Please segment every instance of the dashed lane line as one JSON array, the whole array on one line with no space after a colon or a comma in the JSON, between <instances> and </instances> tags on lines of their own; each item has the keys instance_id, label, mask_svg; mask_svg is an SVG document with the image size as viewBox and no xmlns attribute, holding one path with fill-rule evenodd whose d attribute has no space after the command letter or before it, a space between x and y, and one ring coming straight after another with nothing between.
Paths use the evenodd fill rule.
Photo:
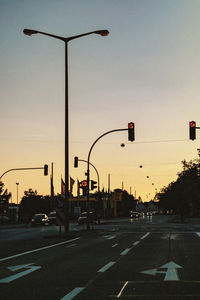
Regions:
<instances>
[{"instance_id":1,"label":"dashed lane line","mask_svg":"<svg viewBox=\"0 0 200 300\"><path fill-rule=\"evenodd\" d=\"M71 300L72 299L86 288L84 287L78 287L74 289L69 293L59 300Z\"/></svg>"},{"instance_id":2,"label":"dashed lane line","mask_svg":"<svg viewBox=\"0 0 200 300\"><path fill-rule=\"evenodd\" d=\"M116 263L117 262L110 261L112 262L110 262L103 267L96 272L98 272L102 273L106 271Z\"/></svg>"}]
</instances>

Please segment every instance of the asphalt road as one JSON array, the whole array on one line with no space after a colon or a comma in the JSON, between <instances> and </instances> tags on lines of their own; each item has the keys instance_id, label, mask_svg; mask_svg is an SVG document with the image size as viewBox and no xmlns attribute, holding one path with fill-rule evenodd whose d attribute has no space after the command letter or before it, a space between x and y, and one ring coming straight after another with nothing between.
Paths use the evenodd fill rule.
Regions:
<instances>
[{"instance_id":1,"label":"asphalt road","mask_svg":"<svg viewBox=\"0 0 200 300\"><path fill-rule=\"evenodd\" d=\"M131 223L129 219L110 220L104 224L94 226L94 229L87 232L82 228L74 226L67 239L48 234L42 235L39 228L40 235L29 238L22 238L25 229L12 229L21 231L15 239L6 238L6 230L9 237L9 229L1 230L0 245L0 299L47 299L78 300L145 299L149 300L154 299L200 299L200 225L199 220L182 224L169 222L169 218L165 216L153 216L152 220L145 218Z\"/></svg>"}]
</instances>

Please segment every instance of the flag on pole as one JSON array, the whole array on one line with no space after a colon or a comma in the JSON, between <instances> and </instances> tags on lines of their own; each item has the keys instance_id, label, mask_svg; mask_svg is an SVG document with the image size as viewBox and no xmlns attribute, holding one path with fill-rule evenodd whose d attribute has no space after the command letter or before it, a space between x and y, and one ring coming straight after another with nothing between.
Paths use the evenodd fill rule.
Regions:
<instances>
[{"instance_id":1,"label":"flag on pole","mask_svg":"<svg viewBox=\"0 0 200 300\"><path fill-rule=\"evenodd\" d=\"M75 181L70 175L70 192L71 194L73 190L73 186L75 182Z\"/></svg>"},{"instance_id":2,"label":"flag on pole","mask_svg":"<svg viewBox=\"0 0 200 300\"><path fill-rule=\"evenodd\" d=\"M65 184L61 176L61 194L64 195L65 195Z\"/></svg>"}]
</instances>

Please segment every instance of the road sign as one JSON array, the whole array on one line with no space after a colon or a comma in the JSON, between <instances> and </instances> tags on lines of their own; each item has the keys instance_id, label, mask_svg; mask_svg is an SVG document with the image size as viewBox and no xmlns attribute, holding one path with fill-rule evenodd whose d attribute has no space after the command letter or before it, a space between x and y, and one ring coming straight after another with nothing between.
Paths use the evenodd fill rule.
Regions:
<instances>
[{"instance_id":1,"label":"road sign","mask_svg":"<svg viewBox=\"0 0 200 300\"><path fill-rule=\"evenodd\" d=\"M170 262L157 268L153 269L146 270L141 272L141 273L149 275L155 275L160 273L165 275L164 281L178 281L179 279L177 272L178 267L179 268L183 268L181 266L172 261L170 261ZM166 270L157 270L159 269L168 269Z\"/></svg>"},{"instance_id":2,"label":"road sign","mask_svg":"<svg viewBox=\"0 0 200 300\"><path fill-rule=\"evenodd\" d=\"M8 269L12 271L13 272L17 271L21 269L29 269L25 271L23 271L14 275L12 275L8 277L4 278L0 280L0 283L10 283L10 282L15 280L28 274L41 268L41 266L30 266L34 263L30 263L28 264L20 265L8 267Z\"/></svg>"}]
</instances>

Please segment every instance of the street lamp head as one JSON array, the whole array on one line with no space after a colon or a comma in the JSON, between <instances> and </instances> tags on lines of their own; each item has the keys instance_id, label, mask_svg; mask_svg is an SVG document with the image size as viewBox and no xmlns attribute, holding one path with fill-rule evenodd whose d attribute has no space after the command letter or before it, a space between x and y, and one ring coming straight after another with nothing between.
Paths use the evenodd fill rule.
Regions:
<instances>
[{"instance_id":1,"label":"street lamp head","mask_svg":"<svg viewBox=\"0 0 200 300\"><path fill-rule=\"evenodd\" d=\"M107 30L98 30L93 32L102 36L108 36L109 35L109 31Z\"/></svg>"},{"instance_id":2,"label":"street lamp head","mask_svg":"<svg viewBox=\"0 0 200 300\"><path fill-rule=\"evenodd\" d=\"M34 34L38 33L38 31L30 29L24 29L23 32L25 35L32 36L30 35Z\"/></svg>"}]
</instances>

